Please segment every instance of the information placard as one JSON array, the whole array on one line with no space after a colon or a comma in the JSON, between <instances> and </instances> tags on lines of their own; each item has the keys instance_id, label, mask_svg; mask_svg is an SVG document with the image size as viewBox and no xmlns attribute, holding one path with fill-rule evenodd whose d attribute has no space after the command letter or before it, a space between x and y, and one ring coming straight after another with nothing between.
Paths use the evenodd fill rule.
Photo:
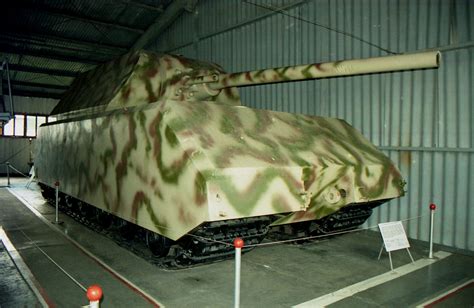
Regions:
<instances>
[{"instance_id":1,"label":"information placard","mask_svg":"<svg viewBox=\"0 0 474 308\"><path fill-rule=\"evenodd\" d=\"M382 223L378 224L383 240L386 251L388 252L401 249L409 248L410 246L403 226L401 221L397 221L393 222Z\"/></svg>"}]
</instances>

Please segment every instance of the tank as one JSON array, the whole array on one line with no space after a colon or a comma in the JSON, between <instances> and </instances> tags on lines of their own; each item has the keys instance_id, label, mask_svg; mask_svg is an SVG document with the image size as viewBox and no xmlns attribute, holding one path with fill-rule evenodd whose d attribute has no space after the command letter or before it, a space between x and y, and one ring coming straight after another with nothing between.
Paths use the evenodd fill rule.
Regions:
<instances>
[{"instance_id":1,"label":"tank","mask_svg":"<svg viewBox=\"0 0 474 308\"><path fill-rule=\"evenodd\" d=\"M231 244L235 237L242 237L247 245L260 243L272 227L282 232L292 225L308 234L323 233L357 227L369 217L373 208L389 200L403 196L405 182L397 168L388 158L344 120L242 107L237 87L267 83L421 68L438 67L439 52L313 64L228 74L218 65L174 55L162 55L138 50L79 76L52 112L56 120L40 127L36 145L35 166L37 178L46 196L50 196L54 183L58 180L61 199L68 207L92 219L134 226L142 230L147 243L155 255L176 259L181 264L192 264L225 258L233 253Z\"/></svg>"}]
</instances>

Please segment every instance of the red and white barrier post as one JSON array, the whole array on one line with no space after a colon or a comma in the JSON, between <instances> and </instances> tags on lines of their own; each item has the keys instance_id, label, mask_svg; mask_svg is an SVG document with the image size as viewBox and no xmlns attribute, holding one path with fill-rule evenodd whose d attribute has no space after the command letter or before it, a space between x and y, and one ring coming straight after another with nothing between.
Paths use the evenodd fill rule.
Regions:
<instances>
[{"instance_id":1,"label":"red and white barrier post","mask_svg":"<svg viewBox=\"0 0 474 308\"><path fill-rule=\"evenodd\" d=\"M429 258L432 259L433 257L433 242L434 224L434 213L436 209L436 205L432 203L429 207L430 209L430 228L429 247Z\"/></svg>"},{"instance_id":2,"label":"red and white barrier post","mask_svg":"<svg viewBox=\"0 0 474 308\"><path fill-rule=\"evenodd\" d=\"M236 238L234 241L235 253L235 279L234 300L234 306L235 308L239 308L240 306L240 287L241 265L241 250L244 245L244 241L240 238Z\"/></svg>"},{"instance_id":3,"label":"red and white barrier post","mask_svg":"<svg viewBox=\"0 0 474 308\"><path fill-rule=\"evenodd\" d=\"M103 294L101 287L98 285L91 285L87 290L87 297L89 300L89 307L94 308L99 308L99 304Z\"/></svg>"}]
</instances>

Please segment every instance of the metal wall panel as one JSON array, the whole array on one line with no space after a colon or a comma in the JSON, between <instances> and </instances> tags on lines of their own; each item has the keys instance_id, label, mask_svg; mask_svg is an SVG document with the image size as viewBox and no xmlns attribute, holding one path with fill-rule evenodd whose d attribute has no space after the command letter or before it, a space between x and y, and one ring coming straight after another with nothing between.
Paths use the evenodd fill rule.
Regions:
<instances>
[{"instance_id":1,"label":"metal wall panel","mask_svg":"<svg viewBox=\"0 0 474 308\"><path fill-rule=\"evenodd\" d=\"M26 175L30 171L30 167L28 164L33 157L34 153L34 140L30 140L27 138L4 138L0 137L0 174L6 174L6 168L5 163L8 162L15 168ZM18 173L15 171L9 171L12 173Z\"/></svg>"},{"instance_id":2,"label":"metal wall panel","mask_svg":"<svg viewBox=\"0 0 474 308\"><path fill-rule=\"evenodd\" d=\"M23 97L13 96L14 106L14 112L17 113L38 114L45 115L49 115L52 110L57 104L59 100L45 98L27 97Z\"/></svg>"},{"instance_id":3,"label":"metal wall panel","mask_svg":"<svg viewBox=\"0 0 474 308\"><path fill-rule=\"evenodd\" d=\"M474 217L469 192L473 191L474 117L472 104L474 83L474 2L469 0L408 0L354 1L350 0L276 1L203 1L199 3L196 13L186 14L159 38L153 48L160 51L171 52L219 63L228 71L239 71L286 65L386 55L390 52L400 53L441 47L443 52L441 69L401 72L240 88L243 104L251 107L342 118L349 122L393 159L407 179L407 196L378 208L367 224L426 215L408 223L409 237L428 240L428 204L435 201L440 208L436 216L435 242L463 249L474 250L474 234L472 224Z\"/></svg>"},{"instance_id":4,"label":"metal wall panel","mask_svg":"<svg viewBox=\"0 0 474 308\"><path fill-rule=\"evenodd\" d=\"M30 142L29 138L0 137L0 174L6 173L5 167L2 164L8 161L9 162L22 173L28 173L30 169L28 163L32 160L34 153L34 139ZM19 113L34 114L49 115L52 110L58 101L53 99L22 97L13 97L14 101L14 112Z\"/></svg>"}]
</instances>

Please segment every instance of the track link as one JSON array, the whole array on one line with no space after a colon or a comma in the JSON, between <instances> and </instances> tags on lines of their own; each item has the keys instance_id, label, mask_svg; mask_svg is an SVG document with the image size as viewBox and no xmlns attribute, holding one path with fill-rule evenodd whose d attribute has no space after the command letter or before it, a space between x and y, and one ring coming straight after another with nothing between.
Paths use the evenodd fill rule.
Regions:
<instances>
[{"instance_id":1,"label":"track link","mask_svg":"<svg viewBox=\"0 0 474 308\"><path fill-rule=\"evenodd\" d=\"M269 234L272 240L285 240L309 237L320 235L328 235L339 232L353 230L365 223L365 222L371 215L374 208L385 202L385 200L383 201L372 202L360 204L354 204L347 206L332 214L318 220L301 222L297 223L273 227Z\"/></svg>"},{"instance_id":2,"label":"track link","mask_svg":"<svg viewBox=\"0 0 474 308\"><path fill-rule=\"evenodd\" d=\"M146 243L146 230L136 225L127 222L117 217L113 217L113 223L105 227L97 221L98 214L105 212L64 194L60 192L59 201L59 209L65 214L96 232L105 236L140 257L157 266L169 269L178 269L187 268L199 265L212 263L231 258L234 254L233 240L237 237L244 239L246 245L259 244L265 237L273 220L269 217L257 217L205 223L194 230L179 240L173 243L167 256L159 257L152 254ZM41 185L43 196L51 206L55 206L54 190L47 186ZM251 251L252 247L244 247L243 252Z\"/></svg>"},{"instance_id":3,"label":"track link","mask_svg":"<svg viewBox=\"0 0 474 308\"><path fill-rule=\"evenodd\" d=\"M243 239L246 245L252 245L260 243L267 235L271 221L270 217L254 217L250 218L225 221L210 222L203 225L196 229L186 237L182 244L183 250L179 257L177 258L177 262L182 265L191 264L206 263L231 258L234 254L234 249L233 242L235 238L239 237ZM242 252L246 252L252 249L252 247L244 247Z\"/></svg>"},{"instance_id":4,"label":"track link","mask_svg":"<svg viewBox=\"0 0 474 308\"><path fill-rule=\"evenodd\" d=\"M151 253L147 246L146 239L147 230L119 218L110 215L113 222L105 227L99 223L98 217L106 212L87 204L79 201L60 192L60 210L77 221L95 231L111 239L121 246L151 263L167 269L178 269L187 268L199 265L212 263L231 258L234 254L233 240L238 237L244 240L243 252L250 251L254 247L247 247L260 243L268 235L273 240L285 240L331 233L354 229L363 224L372 215L372 209L386 201L381 201L362 204L354 204L343 208L337 212L318 220L274 227L270 230L270 224L278 217L272 216L252 217L248 218L210 222L203 224L182 238L175 242L170 241L169 253L165 256L160 257ZM55 205L54 194L54 189L47 186L41 185L43 195L51 205Z\"/></svg>"}]
</instances>

